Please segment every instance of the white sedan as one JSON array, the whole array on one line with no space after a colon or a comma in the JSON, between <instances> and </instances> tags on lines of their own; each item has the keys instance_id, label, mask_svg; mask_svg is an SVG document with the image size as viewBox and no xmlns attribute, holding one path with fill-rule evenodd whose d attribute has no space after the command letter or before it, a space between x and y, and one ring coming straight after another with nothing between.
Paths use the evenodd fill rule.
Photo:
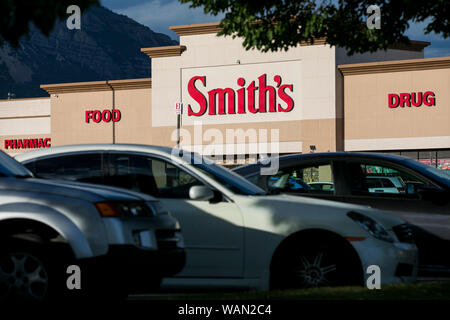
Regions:
<instances>
[{"instance_id":1,"label":"white sedan","mask_svg":"<svg viewBox=\"0 0 450 320\"><path fill-rule=\"evenodd\" d=\"M284 195L270 195L238 175L195 154L163 147L136 145L80 145L57 147L17 155L16 158L40 178L65 179L117 186L150 194L158 198L180 222L185 241L187 260L184 269L175 277L165 279L162 285L180 287L249 288L259 289L340 285L364 285L369 275L366 271L370 265L380 266L382 283L415 281L417 271L417 249L403 220L367 207L309 198Z\"/></svg>"}]
</instances>

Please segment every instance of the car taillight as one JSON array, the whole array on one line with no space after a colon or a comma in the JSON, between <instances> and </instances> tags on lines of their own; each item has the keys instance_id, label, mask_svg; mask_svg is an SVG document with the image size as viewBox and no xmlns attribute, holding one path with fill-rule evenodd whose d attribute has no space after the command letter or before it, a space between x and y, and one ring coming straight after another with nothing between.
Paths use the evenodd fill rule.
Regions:
<instances>
[{"instance_id":1,"label":"car taillight","mask_svg":"<svg viewBox=\"0 0 450 320\"><path fill-rule=\"evenodd\" d=\"M398 187L397 189L399 192L400 193L405 193L405 188L402 187Z\"/></svg>"}]
</instances>

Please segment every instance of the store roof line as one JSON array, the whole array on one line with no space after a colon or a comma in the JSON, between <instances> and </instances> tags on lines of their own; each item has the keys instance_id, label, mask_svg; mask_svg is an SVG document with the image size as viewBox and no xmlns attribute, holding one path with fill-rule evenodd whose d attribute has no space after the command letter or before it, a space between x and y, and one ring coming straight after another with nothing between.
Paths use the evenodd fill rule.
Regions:
<instances>
[{"instance_id":1,"label":"store roof line","mask_svg":"<svg viewBox=\"0 0 450 320\"><path fill-rule=\"evenodd\" d=\"M29 98L18 98L4 99L0 99L0 103L5 102L19 101L26 100L38 100L49 99L49 97L31 97Z\"/></svg>"},{"instance_id":2,"label":"store roof line","mask_svg":"<svg viewBox=\"0 0 450 320\"><path fill-rule=\"evenodd\" d=\"M151 58L160 57L180 56L186 49L186 46L181 45L177 45L175 46L163 46L159 47L141 48L141 51Z\"/></svg>"},{"instance_id":3,"label":"store roof line","mask_svg":"<svg viewBox=\"0 0 450 320\"><path fill-rule=\"evenodd\" d=\"M132 89L151 88L152 84L152 78L139 78L137 79L109 80L102 81L80 82L69 83L47 84L40 85L40 88L46 91L50 94L63 93L79 92L98 91L110 91L111 89L110 85L115 89L119 90L124 89Z\"/></svg>"},{"instance_id":4,"label":"store roof line","mask_svg":"<svg viewBox=\"0 0 450 320\"><path fill-rule=\"evenodd\" d=\"M204 34L217 33L223 29L220 26L220 22L212 22L214 23L209 23L193 24L185 25L169 26L169 29L173 31L179 35L180 36L193 35Z\"/></svg>"},{"instance_id":5,"label":"store roof line","mask_svg":"<svg viewBox=\"0 0 450 320\"><path fill-rule=\"evenodd\" d=\"M345 75L353 75L375 73L383 73L394 72L411 71L437 69L450 68L450 55L449 57L429 58L420 59L400 60L389 61L375 62L352 64L338 65L338 69Z\"/></svg>"}]
</instances>

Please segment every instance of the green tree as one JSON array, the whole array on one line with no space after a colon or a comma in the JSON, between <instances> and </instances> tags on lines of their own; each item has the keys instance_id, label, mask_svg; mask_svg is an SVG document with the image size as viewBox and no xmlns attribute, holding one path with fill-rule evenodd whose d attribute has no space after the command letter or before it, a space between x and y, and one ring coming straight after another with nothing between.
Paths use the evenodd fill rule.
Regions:
<instances>
[{"instance_id":1,"label":"green tree","mask_svg":"<svg viewBox=\"0 0 450 320\"><path fill-rule=\"evenodd\" d=\"M330 0L201 0L179 0L183 3L190 3L192 7L203 7L205 13L214 15L225 14L221 22L222 31L218 34L244 38L243 45L246 49L256 48L264 52L282 49L286 50L302 42L313 43L314 39L325 38L328 44L346 48L349 54L377 51L395 43L408 43L409 39L404 34L411 22L424 22L426 26L424 32L426 34L434 32L446 38L450 35L450 0L367 0L363 1L347 0L334 1ZM381 29L369 29L366 24L366 20L369 15L366 8L374 4L378 5L381 10Z\"/></svg>"},{"instance_id":2,"label":"green tree","mask_svg":"<svg viewBox=\"0 0 450 320\"><path fill-rule=\"evenodd\" d=\"M30 29L30 23L34 24L44 35L48 36L58 19L63 19L71 16L66 12L69 5L78 5L82 12L92 5L99 5L99 0L0 0L0 45L7 43L11 44L13 47L17 47L19 42L20 38L28 33Z\"/></svg>"}]
</instances>

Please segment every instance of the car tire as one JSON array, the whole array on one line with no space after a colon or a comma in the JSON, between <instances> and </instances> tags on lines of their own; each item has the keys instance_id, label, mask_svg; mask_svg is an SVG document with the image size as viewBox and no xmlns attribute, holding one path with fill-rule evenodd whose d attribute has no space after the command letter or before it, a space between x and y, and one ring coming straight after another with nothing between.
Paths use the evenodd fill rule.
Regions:
<instances>
[{"instance_id":1,"label":"car tire","mask_svg":"<svg viewBox=\"0 0 450 320\"><path fill-rule=\"evenodd\" d=\"M318 287L325 287L356 285L362 285L361 267L359 261L350 253L348 248L330 239L329 241L311 242L294 242L288 244L278 256L274 262L271 269L271 289L309 288Z\"/></svg>"},{"instance_id":2,"label":"car tire","mask_svg":"<svg viewBox=\"0 0 450 320\"><path fill-rule=\"evenodd\" d=\"M61 297L65 287L65 272L64 265L66 261L63 255L59 254L55 251L49 250L49 246L41 243L19 240L9 240L4 241L0 250L0 301L21 301L38 302L52 300Z\"/></svg>"}]
</instances>

